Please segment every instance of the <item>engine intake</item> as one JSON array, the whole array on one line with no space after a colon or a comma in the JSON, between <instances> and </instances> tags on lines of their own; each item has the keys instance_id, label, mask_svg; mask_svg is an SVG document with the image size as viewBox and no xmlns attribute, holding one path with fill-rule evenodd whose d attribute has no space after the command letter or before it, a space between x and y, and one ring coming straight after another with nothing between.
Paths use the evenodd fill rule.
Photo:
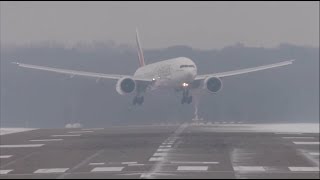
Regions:
<instances>
[{"instance_id":1,"label":"engine intake","mask_svg":"<svg viewBox=\"0 0 320 180\"><path fill-rule=\"evenodd\" d=\"M119 79L117 83L116 88L117 92L122 95L126 94L130 94L131 93L135 90L136 86L136 83L132 78L126 77Z\"/></svg>"},{"instance_id":2,"label":"engine intake","mask_svg":"<svg viewBox=\"0 0 320 180\"><path fill-rule=\"evenodd\" d=\"M209 92L214 93L216 93L222 89L222 82L220 78L214 77L209 77L205 79L204 82L204 88L206 88Z\"/></svg>"}]
</instances>

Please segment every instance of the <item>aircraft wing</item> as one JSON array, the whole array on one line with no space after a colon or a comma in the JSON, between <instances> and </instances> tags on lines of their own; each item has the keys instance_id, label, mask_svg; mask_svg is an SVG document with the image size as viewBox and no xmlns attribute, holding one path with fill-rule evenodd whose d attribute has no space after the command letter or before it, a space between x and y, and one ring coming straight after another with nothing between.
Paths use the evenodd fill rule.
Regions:
<instances>
[{"instance_id":1,"label":"aircraft wing","mask_svg":"<svg viewBox=\"0 0 320 180\"><path fill-rule=\"evenodd\" d=\"M196 76L195 80L202 80L210 76L219 77L224 77L236 75L252 72L268 69L278 67L287 65L292 64L292 62L295 60L287 60L289 61L284 61L279 63L269 64L270 65L259 66L251 68L241 69L239 70L229 71L218 73L209 74L201 75Z\"/></svg>"},{"instance_id":2,"label":"aircraft wing","mask_svg":"<svg viewBox=\"0 0 320 180\"><path fill-rule=\"evenodd\" d=\"M26 64L14 62L12 63L15 64L19 66L19 67L32 69L46 71L58 73L62 74L66 74L72 76L79 75L77 76L91 77L99 79L101 78L104 79L112 79L117 80L123 77L130 77L135 80L139 81L150 82L152 81L152 79L140 78L134 77L130 75L109 74L98 73L81 71L80 71L64 69L61 69L49 67L33 65L29 64Z\"/></svg>"}]
</instances>

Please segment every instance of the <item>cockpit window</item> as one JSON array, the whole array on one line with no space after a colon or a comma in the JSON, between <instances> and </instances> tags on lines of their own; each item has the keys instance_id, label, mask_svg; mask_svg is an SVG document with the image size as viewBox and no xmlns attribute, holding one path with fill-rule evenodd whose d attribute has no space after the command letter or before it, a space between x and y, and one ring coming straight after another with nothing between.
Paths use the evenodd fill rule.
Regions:
<instances>
[{"instance_id":1,"label":"cockpit window","mask_svg":"<svg viewBox=\"0 0 320 180\"><path fill-rule=\"evenodd\" d=\"M185 68L190 67L195 68L195 66L193 65L180 65L180 68Z\"/></svg>"}]
</instances>

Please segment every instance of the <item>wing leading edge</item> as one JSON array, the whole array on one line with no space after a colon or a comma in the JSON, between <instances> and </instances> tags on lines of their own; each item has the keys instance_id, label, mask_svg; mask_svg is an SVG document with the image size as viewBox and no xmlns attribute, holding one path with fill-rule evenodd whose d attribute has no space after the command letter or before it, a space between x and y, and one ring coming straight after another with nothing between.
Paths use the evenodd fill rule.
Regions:
<instances>
[{"instance_id":1,"label":"wing leading edge","mask_svg":"<svg viewBox=\"0 0 320 180\"><path fill-rule=\"evenodd\" d=\"M268 69L278 67L287 65L292 64L292 62L295 60L289 60L287 61L283 61L283 62L266 65L254 67L252 68L241 69L239 70L229 71L218 73L209 74L201 75L196 76L195 80L201 80L206 78L210 76L219 77L224 77L236 75L252 72Z\"/></svg>"},{"instance_id":2,"label":"wing leading edge","mask_svg":"<svg viewBox=\"0 0 320 180\"><path fill-rule=\"evenodd\" d=\"M12 63L15 64L19 66L20 67L26 68L39 70L52 72L74 76L76 75L80 76L91 77L95 78L112 79L117 80L124 77L130 77L138 81L144 81L151 82L152 80L153 79L139 78L129 75L110 74L107 74L99 73L80 71L72 70L55 68L43 66L34 65L28 64L26 64L14 62Z\"/></svg>"}]
</instances>

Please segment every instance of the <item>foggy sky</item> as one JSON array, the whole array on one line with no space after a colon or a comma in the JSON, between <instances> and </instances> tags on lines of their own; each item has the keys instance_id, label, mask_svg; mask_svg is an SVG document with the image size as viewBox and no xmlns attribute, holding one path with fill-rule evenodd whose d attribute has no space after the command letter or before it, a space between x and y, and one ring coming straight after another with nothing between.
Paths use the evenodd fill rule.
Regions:
<instances>
[{"instance_id":1,"label":"foggy sky","mask_svg":"<svg viewBox=\"0 0 320 180\"><path fill-rule=\"evenodd\" d=\"M36 43L42 41L53 41L70 45L80 42L105 41L111 40L119 44L135 45L135 27L139 28L143 48L162 48L175 45L187 45L195 48L206 49L221 48L239 42L249 46L273 47L283 43L287 43L319 47L319 2L1 2L1 45Z\"/></svg>"}]
</instances>

